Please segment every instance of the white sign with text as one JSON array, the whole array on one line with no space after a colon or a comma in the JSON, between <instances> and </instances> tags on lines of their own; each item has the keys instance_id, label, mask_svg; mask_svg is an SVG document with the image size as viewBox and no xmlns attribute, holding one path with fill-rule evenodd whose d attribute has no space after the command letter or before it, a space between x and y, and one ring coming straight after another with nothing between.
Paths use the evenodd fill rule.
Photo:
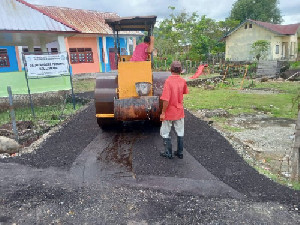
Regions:
<instances>
[{"instance_id":1,"label":"white sign with text","mask_svg":"<svg viewBox=\"0 0 300 225\"><path fill-rule=\"evenodd\" d=\"M69 74L68 64L67 53L65 52L63 53L47 55L25 55L25 59L27 64L27 76L30 77L36 77L55 76Z\"/></svg>"}]
</instances>

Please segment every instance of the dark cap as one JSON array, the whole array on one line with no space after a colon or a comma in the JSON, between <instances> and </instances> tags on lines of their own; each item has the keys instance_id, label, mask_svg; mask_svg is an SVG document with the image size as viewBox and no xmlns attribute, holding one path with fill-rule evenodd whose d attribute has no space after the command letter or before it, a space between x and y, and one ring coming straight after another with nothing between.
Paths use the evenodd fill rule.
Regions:
<instances>
[{"instance_id":1,"label":"dark cap","mask_svg":"<svg viewBox=\"0 0 300 225\"><path fill-rule=\"evenodd\" d=\"M181 73L182 69L181 64L179 61L173 61L171 65L171 72L180 73Z\"/></svg>"}]
</instances>

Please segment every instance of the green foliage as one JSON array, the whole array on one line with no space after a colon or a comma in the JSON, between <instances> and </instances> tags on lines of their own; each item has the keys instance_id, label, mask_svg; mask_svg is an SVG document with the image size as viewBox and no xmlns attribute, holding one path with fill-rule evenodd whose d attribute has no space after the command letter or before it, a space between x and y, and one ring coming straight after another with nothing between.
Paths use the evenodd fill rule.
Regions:
<instances>
[{"instance_id":1,"label":"green foliage","mask_svg":"<svg viewBox=\"0 0 300 225\"><path fill-rule=\"evenodd\" d=\"M280 11L278 7L279 1L277 0L238 0L233 4L232 9L230 14L230 18L235 20L239 20L241 22L247 19L251 19L260 21L274 23L279 25L282 21L282 17Z\"/></svg>"},{"instance_id":2,"label":"green foliage","mask_svg":"<svg viewBox=\"0 0 300 225\"><path fill-rule=\"evenodd\" d=\"M74 92L76 93L89 92L94 91L95 87L95 79L83 79L81 80L74 80L73 83Z\"/></svg>"},{"instance_id":3,"label":"green foliage","mask_svg":"<svg viewBox=\"0 0 300 225\"><path fill-rule=\"evenodd\" d=\"M255 42L254 42L251 47L252 48L251 53L255 55L255 59L256 58L258 62L260 58L265 58L267 55L268 51L270 47L270 42L265 40L259 40Z\"/></svg>"},{"instance_id":4,"label":"green foliage","mask_svg":"<svg viewBox=\"0 0 300 225\"><path fill-rule=\"evenodd\" d=\"M165 58L171 56L174 61L174 59L183 61L186 60L192 60L196 61L205 60L207 55L225 51L225 43L219 41L223 36L237 26L239 22L234 20L229 19L217 22L212 19L208 18L204 15L200 17L196 12L190 14L184 11L183 11L175 15L175 7L169 7L171 13L168 18L164 19L154 30L155 39L155 46L159 58Z\"/></svg>"},{"instance_id":5,"label":"green foliage","mask_svg":"<svg viewBox=\"0 0 300 225\"><path fill-rule=\"evenodd\" d=\"M36 118L33 118L32 112L30 107L20 108L15 109L16 120L19 121L28 121L43 120L49 125L53 126L59 123L63 119L67 116L74 114L78 109L82 107L82 103L77 103L76 106L76 110L73 109L73 104L71 103L67 103L63 109L63 105L55 105L39 106L35 106L34 108L36 116ZM5 123L10 123L9 111L3 111L5 112L0 112L0 125L7 124Z\"/></svg>"},{"instance_id":6,"label":"green foliage","mask_svg":"<svg viewBox=\"0 0 300 225\"><path fill-rule=\"evenodd\" d=\"M298 182L292 182L288 179L272 173L271 172L260 167L256 165L254 165L254 168L261 174L262 174L276 182L281 184L284 185L288 186L296 190L300 190L300 183Z\"/></svg>"},{"instance_id":7,"label":"green foliage","mask_svg":"<svg viewBox=\"0 0 300 225\"><path fill-rule=\"evenodd\" d=\"M291 62L290 64L290 68L293 69L300 68L300 61L294 61L296 62Z\"/></svg>"}]
</instances>

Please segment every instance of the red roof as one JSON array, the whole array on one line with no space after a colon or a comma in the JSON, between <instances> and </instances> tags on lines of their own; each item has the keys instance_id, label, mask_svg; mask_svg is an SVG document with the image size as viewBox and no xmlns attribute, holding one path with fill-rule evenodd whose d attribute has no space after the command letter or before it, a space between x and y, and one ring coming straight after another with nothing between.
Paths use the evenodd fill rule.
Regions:
<instances>
[{"instance_id":1,"label":"red roof","mask_svg":"<svg viewBox=\"0 0 300 225\"><path fill-rule=\"evenodd\" d=\"M285 25L274 24L266 22L257 21L249 19L247 20L251 22L252 22L269 30L279 34L286 35L294 35L297 31L300 25L300 23L295 24Z\"/></svg>"},{"instance_id":2,"label":"red roof","mask_svg":"<svg viewBox=\"0 0 300 225\"><path fill-rule=\"evenodd\" d=\"M50 17L62 23L74 28L79 31L83 33L106 34L112 34L112 29L105 23L105 19L120 17L115 13L107 13L89 10L77 9L68 8L64 7L46 6L38 5L34 5L37 10Z\"/></svg>"}]
</instances>

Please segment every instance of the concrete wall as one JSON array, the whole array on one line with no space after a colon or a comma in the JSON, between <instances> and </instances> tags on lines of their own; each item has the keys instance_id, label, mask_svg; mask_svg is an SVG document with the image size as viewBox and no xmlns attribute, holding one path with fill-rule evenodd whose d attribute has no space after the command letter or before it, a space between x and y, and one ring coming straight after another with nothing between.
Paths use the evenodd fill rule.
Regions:
<instances>
[{"instance_id":1,"label":"concrete wall","mask_svg":"<svg viewBox=\"0 0 300 225\"><path fill-rule=\"evenodd\" d=\"M15 46L0 46L0 49L7 49L7 52L9 59L10 66L8 67L0 67L0 73L3 72L12 72L19 71L19 67L17 58Z\"/></svg>"},{"instance_id":2,"label":"concrete wall","mask_svg":"<svg viewBox=\"0 0 300 225\"><path fill-rule=\"evenodd\" d=\"M98 52L97 37L80 37L72 36L74 37L70 37L66 38L66 49L70 55L69 48L92 48L93 54L93 63L83 63L71 64L71 62L70 61L70 65L72 69L72 74L89 73L93 73L100 72L99 59Z\"/></svg>"},{"instance_id":3,"label":"concrete wall","mask_svg":"<svg viewBox=\"0 0 300 225\"><path fill-rule=\"evenodd\" d=\"M226 38L226 53L225 58L234 61L250 61L254 60L254 56L251 52L251 45L255 42L259 40L266 40L270 42L270 48L266 60L277 60L282 59L286 57L292 60L296 59L297 55L297 51L292 51L291 46L297 46L297 35L292 35L284 36L278 35L270 31L255 24L252 24L252 28L249 28L250 22L244 24L237 30L230 35L230 36ZM279 48L279 52L276 52L276 48ZM247 25L247 29L245 29L245 25ZM287 47L284 46L287 45Z\"/></svg>"}]
</instances>

